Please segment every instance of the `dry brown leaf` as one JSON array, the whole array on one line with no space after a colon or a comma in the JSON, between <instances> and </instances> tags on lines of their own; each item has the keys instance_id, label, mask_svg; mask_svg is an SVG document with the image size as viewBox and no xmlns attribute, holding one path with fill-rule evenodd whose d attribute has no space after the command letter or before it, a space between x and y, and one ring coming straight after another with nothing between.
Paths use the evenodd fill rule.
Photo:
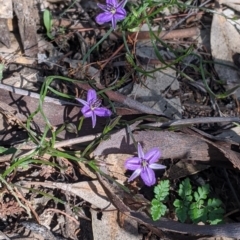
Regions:
<instances>
[{"instance_id":1,"label":"dry brown leaf","mask_svg":"<svg viewBox=\"0 0 240 240\"><path fill-rule=\"evenodd\" d=\"M23 0L13 0L13 5L15 14L18 20L18 24L21 40L25 55L31 57L36 57L37 55L38 50L37 45L38 47L37 38L36 23L35 21L38 15L35 8L34 7L34 3L33 1ZM24 30L27 29L27 31Z\"/></svg>"},{"instance_id":2,"label":"dry brown leaf","mask_svg":"<svg viewBox=\"0 0 240 240\"><path fill-rule=\"evenodd\" d=\"M72 184L54 183L52 184L55 186L64 190L66 190L73 194L74 194L78 196L88 202L92 204L98 208L108 210L115 210L116 208L109 202L104 190L103 189L101 185L98 181L89 181L85 182L81 182Z\"/></svg>"},{"instance_id":3,"label":"dry brown leaf","mask_svg":"<svg viewBox=\"0 0 240 240\"><path fill-rule=\"evenodd\" d=\"M222 141L215 141L215 142L208 140L210 139L204 138L200 133L198 129L197 131L193 129L188 128L190 129L186 129L186 132L190 134L191 136L195 136L201 140L205 141L208 145L209 143L209 147L211 150L211 147L218 149L219 153L221 152L224 156L227 159L232 163L234 167L240 169L240 153L235 151L233 151L231 150L232 146L230 143ZM234 144L235 146L236 148L236 144Z\"/></svg>"},{"instance_id":4,"label":"dry brown leaf","mask_svg":"<svg viewBox=\"0 0 240 240\"><path fill-rule=\"evenodd\" d=\"M124 174L125 174L124 161L125 163L126 159L132 157L132 155L128 154L118 154L114 153L116 154L109 154L105 156L96 156L95 159L98 162L102 165L104 165L104 170L101 166L101 170L102 170L107 174L114 178L123 182L127 179ZM94 179L96 178L96 174L85 164L80 162L79 164L83 172L89 176L90 177Z\"/></svg>"},{"instance_id":5,"label":"dry brown leaf","mask_svg":"<svg viewBox=\"0 0 240 240\"><path fill-rule=\"evenodd\" d=\"M0 29L1 33L0 38L0 42L4 44L7 48L10 48L11 47L11 43L10 34L7 23L7 19L0 18Z\"/></svg>"},{"instance_id":6,"label":"dry brown leaf","mask_svg":"<svg viewBox=\"0 0 240 240\"><path fill-rule=\"evenodd\" d=\"M53 182L32 182L30 183L22 181L21 184L26 186L30 184L38 186L40 185L49 188L53 189L57 188L80 197L81 198L95 206L95 207L106 210L116 210L116 208L109 202L104 190L103 189L101 185L98 181L89 181L85 182L85 181L72 184Z\"/></svg>"},{"instance_id":7,"label":"dry brown leaf","mask_svg":"<svg viewBox=\"0 0 240 240\"><path fill-rule=\"evenodd\" d=\"M143 148L144 152L149 150L154 147L159 147L162 153L162 159L179 159L192 160L207 161L215 159L219 161L218 152L220 152L216 149L211 149L211 152L209 152L209 147L207 143L202 140L184 133L164 131L136 131L133 135L136 142L140 142ZM118 132L113 134L109 140L101 142L94 152L94 156L123 153L127 154L136 155L137 151L134 145L132 140L127 133L122 130Z\"/></svg>"},{"instance_id":8,"label":"dry brown leaf","mask_svg":"<svg viewBox=\"0 0 240 240\"><path fill-rule=\"evenodd\" d=\"M240 79L238 71L233 68L234 66L233 59L233 55L240 52L240 35L234 26L225 17L221 15L223 10L217 8L217 14L214 14L212 23L211 32L211 48L213 57L216 62L220 62L222 64L215 64L215 68L218 74L220 79L225 81L229 88L233 88L235 85L240 83ZM230 66L223 65L225 64Z\"/></svg>"},{"instance_id":9,"label":"dry brown leaf","mask_svg":"<svg viewBox=\"0 0 240 240\"><path fill-rule=\"evenodd\" d=\"M12 0L0 0L0 18L6 18L4 19L13 18Z\"/></svg>"},{"instance_id":10,"label":"dry brown leaf","mask_svg":"<svg viewBox=\"0 0 240 240\"><path fill-rule=\"evenodd\" d=\"M204 170L210 167L211 166L200 164L196 164L188 163L184 161L180 160L180 161L176 163L176 164L172 166L166 171L165 175L166 175L168 179L177 179L189 176L190 175L192 175Z\"/></svg>"},{"instance_id":11,"label":"dry brown leaf","mask_svg":"<svg viewBox=\"0 0 240 240\"><path fill-rule=\"evenodd\" d=\"M118 222L119 214L117 211L103 212L101 219L98 219L97 215L97 211L91 210L92 218L92 228L93 230L94 240L111 239L118 240L122 240L122 239L126 240L130 239L133 240L137 239L136 240L140 239L140 237L138 233L137 221L136 221L129 217L125 215L124 219L122 220L124 224L120 227Z\"/></svg>"},{"instance_id":12,"label":"dry brown leaf","mask_svg":"<svg viewBox=\"0 0 240 240\"><path fill-rule=\"evenodd\" d=\"M115 153L113 154L109 154L103 157L97 157L94 159L98 159L105 164L104 171L106 173L112 177L117 179L123 182L128 178L124 176L125 172L125 169L124 164L126 160L127 159L133 156L129 154L119 154Z\"/></svg>"},{"instance_id":13,"label":"dry brown leaf","mask_svg":"<svg viewBox=\"0 0 240 240\"><path fill-rule=\"evenodd\" d=\"M226 5L235 10L240 12L240 6L239 2L240 4L239 0L220 0L219 3L222 4Z\"/></svg>"}]
</instances>

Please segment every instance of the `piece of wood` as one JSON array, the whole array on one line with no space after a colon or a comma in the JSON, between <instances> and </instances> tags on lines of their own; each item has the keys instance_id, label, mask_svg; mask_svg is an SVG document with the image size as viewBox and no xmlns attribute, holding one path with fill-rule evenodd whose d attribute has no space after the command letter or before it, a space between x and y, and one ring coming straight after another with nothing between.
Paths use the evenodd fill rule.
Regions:
<instances>
[{"instance_id":1,"label":"piece of wood","mask_svg":"<svg viewBox=\"0 0 240 240\"><path fill-rule=\"evenodd\" d=\"M228 237L239 238L240 234L240 224L238 223L227 224L211 225L205 225L201 226L192 224L187 224L181 223L164 218L160 218L160 220L156 221L154 221L151 219L145 214L141 212L131 212L129 216L140 223L145 225L151 229L154 233L159 234L159 230L174 232L176 232L184 234L188 234L204 236L211 236Z\"/></svg>"}]
</instances>

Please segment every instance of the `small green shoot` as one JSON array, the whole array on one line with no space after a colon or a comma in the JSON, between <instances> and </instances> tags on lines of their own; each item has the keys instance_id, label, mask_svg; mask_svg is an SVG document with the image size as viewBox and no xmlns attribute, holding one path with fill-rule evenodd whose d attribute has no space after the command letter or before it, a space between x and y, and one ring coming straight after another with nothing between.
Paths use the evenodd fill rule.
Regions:
<instances>
[{"instance_id":1,"label":"small green shoot","mask_svg":"<svg viewBox=\"0 0 240 240\"><path fill-rule=\"evenodd\" d=\"M185 222L187 218L187 214L189 207L190 203L192 200L192 187L188 178L187 178L180 184L179 188L178 193L182 200L176 199L173 204L176 208L176 214L178 218L181 222Z\"/></svg>"},{"instance_id":2,"label":"small green shoot","mask_svg":"<svg viewBox=\"0 0 240 240\"><path fill-rule=\"evenodd\" d=\"M155 196L154 198L151 202L151 214L152 218L154 221L158 220L161 216L165 215L165 214L167 210L167 206L163 203L167 201L167 197L169 194L169 188L170 188L169 184L169 180L162 180L154 189Z\"/></svg>"},{"instance_id":3,"label":"small green shoot","mask_svg":"<svg viewBox=\"0 0 240 240\"><path fill-rule=\"evenodd\" d=\"M221 206L222 204L221 200L213 198L208 200L208 196L210 192L209 188L211 187L207 184L197 188L196 192L192 192L192 187L188 178L186 178L180 185L178 193L181 199L176 199L173 204L175 206L176 214L180 222L185 222L188 218L194 223L205 222L203 223L217 224L223 221L224 210Z\"/></svg>"},{"instance_id":4,"label":"small green shoot","mask_svg":"<svg viewBox=\"0 0 240 240\"><path fill-rule=\"evenodd\" d=\"M126 29L131 32L135 32L140 30L139 24L140 26L141 21L143 21L142 13L149 5L150 4L146 2L141 5L137 6L132 4L132 5L129 6L132 14L130 14L127 16L122 24L123 27L124 25L124 29Z\"/></svg>"},{"instance_id":5,"label":"small green shoot","mask_svg":"<svg viewBox=\"0 0 240 240\"><path fill-rule=\"evenodd\" d=\"M47 33L46 32L47 35L51 40L54 39L54 38L51 33L52 27L52 16L50 11L49 10L45 10L43 13L43 22L46 29Z\"/></svg>"},{"instance_id":6,"label":"small green shoot","mask_svg":"<svg viewBox=\"0 0 240 240\"><path fill-rule=\"evenodd\" d=\"M0 147L0 154L1 154L7 151L9 149L1 146Z\"/></svg>"}]
</instances>

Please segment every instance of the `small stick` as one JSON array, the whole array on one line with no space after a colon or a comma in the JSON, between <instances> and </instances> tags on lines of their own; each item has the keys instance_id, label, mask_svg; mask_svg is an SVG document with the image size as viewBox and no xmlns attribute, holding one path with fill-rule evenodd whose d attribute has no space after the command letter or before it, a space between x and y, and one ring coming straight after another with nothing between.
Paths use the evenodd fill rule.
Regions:
<instances>
[{"instance_id":1,"label":"small stick","mask_svg":"<svg viewBox=\"0 0 240 240\"><path fill-rule=\"evenodd\" d=\"M240 118L238 117L203 117L201 118L183 119L174 120L167 122L162 123L160 122L145 124L143 125L145 126L149 126L165 128L173 126L189 125L196 124L208 123L227 122L240 122Z\"/></svg>"},{"instance_id":2,"label":"small stick","mask_svg":"<svg viewBox=\"0 0 240 240\"><path fill-rule=\"evenodd\" d=\"M82 143L86 142L91 141L99 137L100 135L101 134L97 134L95 135L91 135L74 138L66 140L61 141L54 144L53 148L59 148L69 146L80 143ZM29 155L35 151L36 148L37 147L32 145L28 146L27 144L27 150L29 150L29 151L23 154L17 156L17 158L23 157ZM9 161L11 160L12 154L8 154L6 155L0 156L0 162L4 162ZM26 150L26 148L18 148L21 150Z\"/></svg>"},{"instance_id":3,"label":"small stick","mask_svg":"<svg viewBox=\"0 0 240 240\"><path fill-rule=\"evenodd\" d=\"M195 36L198 36L200 33L199 28L195 27L191 27L193 28L188 28L169 31L161 31L160 33L156 31L152 32L156 35L161 39L165 39L164 40L168 39L183 38L187 38ZM150 39L150 32L148 31L141 31L138 33L137 40L139 41L143 40L147 40Z\"/></svg>"},{"instance_id":4,"label":"small stick","mask_svg":"<svg viewBox=\"0 0 240 240\"><path fill-rule=\"evenodd\" d=\"M49 209L46 209L46 211L51 211L62 214L63 215L64 215L73 221L78 225L79 225L79 223L75 218L64 212L58 209L51 208L47 208Z\"/></svg>"},{"instance_id":5,"label":"small stick","mask_svg":"<svg viewBox=\"0 0 240 240\"><path fill-rule=\"evenodd\" d=\"M55 144L53 147L54 149L68 146L72 145L86 142L91 141L92 141L97 138L100 137L101 134L98 134L94 135L90 135L74 138L66 140L61 141L56 143Z\"/></svg>"},{"instance_id":6,"label":"small stick","mask_svg":"<svg viewBox=\"0 0 240 240\"><path fill-rule=\"evenodd\" d=\"M7 85L3 84L0 83L0 89L3 89L10 92L14 92L13 93L25 96L29 96L36 99L40 99L40 95L37 93L33 92L23 89L12 86ZM80 106L77 104L61 100L46 96L44 99L44 102L48 102L53 103L57 105L67 105Z\"/></svg>"}]
</instances>

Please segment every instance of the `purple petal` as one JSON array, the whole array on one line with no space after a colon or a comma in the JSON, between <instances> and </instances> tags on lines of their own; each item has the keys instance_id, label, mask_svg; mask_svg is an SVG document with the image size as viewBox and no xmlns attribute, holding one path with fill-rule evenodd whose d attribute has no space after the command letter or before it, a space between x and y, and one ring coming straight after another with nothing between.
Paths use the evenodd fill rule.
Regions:
<instances>
[{"instance_id":1,"label":"purple petal","mask_svg":"<svg viewBox=\"0 0 240 240\"><path fill-rule=\"evenodd\" d=\"M99 3L97 3L97 6L101 9L106 12L108 12L108 10L107 6Z\"/></svg>"},{"instance_id":2,"label":"purple petal","mask_svg":"<svg viewBox=\"0 0 240 240\"><path fill-rule=\"evenodd\" d=\"M124 8L124 7L127 2L127 0L122 0L117 6L117 8Z\"/></svg>"},{"instance_id":3,"label":"purple petal","mask_svg":"<svg viewBox=\"0 0 240 240\"><path fill-rule=\"evenodd\" d=\"M96 115L93 111L92 113L92 127L93 129L96 125Z\"/></svg>"},{"instance_id":4,"label":"purple petal","mask_svg":"<svg viewBox=\"0 0 240 240\"><path fill-rule=\"evenodd\" d=\"M140 143L138 143L138 156L140 159L144 159L144 155L142 147Z\"/></svg>"},{"instance_id":5,"label":"purple petal","mask_svg":"<svg viewBox=\"0 0 240 240\"><path fill-rule=\"evenodd\" d=\"M112 112L108 109L103 107L99 107L94 109L94 113L98 116L102 117L106 117L111 116Z\"/></svg>"},{"instance_id":6,"label":"purple petal","mask_svg":"<svg viewBox=\"0 0 240 240\"><path fill-rule=\"evenodd\" d=\"M151 163L149 166L149 168L154 169L165 169L166 167L166 166L159 164L155 163Z\"/></svg>"},{"instance_id":7,"label":"purple petal","mask_svg":"<svg viewBox=\"0 0 240 240\"><path fill-rule=\"evenodd\" d=\"M75 98L76 100L85 106L89 106L89 105L85 100L77 98Z\"/></svg>"},{"instance_id":8,"label":"purple petal","mask_svg":"<svg viewBox=\"0 0 240 240\"><path fill-rule=\"evenodd\" d=\"M116 0L106 0L106 4L112 6L113 7L117 7L118 3L118 1Z\"/></svg>"},{"instance_id":9,"label":"purple petal","mask_svg":"<svg viewBox=\"0 0 240 240\"><path fill-rule=\"evenodd\" d=\"M123 20L126 16L127 14L125 10L120 8L119 7L114 15L115 19L118 20Z\"/></svg>"},{"instance_id":10,"label":"purple petal","mask_svg":"<svg viewBox=\"0 0 240 240\"><path fill-rule=\"evenodd\" d=\"M141 168L137 169L133 172L133 173L128 180L129 183L131 181L140 175L142 170Z\"/></svg>"},{"instance_id":11,"label":"purple petal","mask_svg":"<svg viewBox=\"0 0 240 240\"><path fill-rule=\"evenodd\" d=\"M87 106L84 106L81 110L81 111L85 118L91 117L93 113L91 109Z\"/></svg>"},{"instance_id":12,"label":"purple petal","mask_svg":"<svg viewBox=\"0 0 240 240\"><path fill-rule=\"evenodd\" d=\"M153 148L145 154L144 158L149 162L149 164L153 163L158 161L161 155L160 152L159 148L155 147L157 148Z\"/></svg>"},{"instance_id":13,"label":"purple petal","mask_svg":"<svg viewBox=\"0 0 240 240\"><path fill-rule=\"evenodd\" d=\"M116 28L116 22L115 13L112 18L112 26L115 31Z\"/></svg>"},{"instance_id":14,"label":"purple petal","mask_svg":"<svg viewBox=\"0 0 240 240\"><path fill-rule=\"evenodd\" d=\"M149 168L144 168L146 169L142 170L141 175L141 177L146 185L149 186L150 186L154 185L156 181L155 174L153 170Z\"/></svg>"},{"instance_id":15,"label":"purple petal","mask_svg":"<svg viewBox=\"0 0 240 240\"><path fill-rule=\"evenodd\" d=\"M97 15L96 19L95 19L98 24L102 24L108 22L110 22L112 20L113 16L113 14L109 12L105 12L103 13L99 13L101 14Z\"/></svg>"},{"instance_id":16,"label":"purple petal","mask_svg":"<svg viewBox=\"0 0 240 240\"><path fill-rule=\"evenodd\" d=\"M125 161L125 168L129 170L135 170L139 168L141 168L141 159L137 157L133 157L128 159Z\"/></svg>"},{"instance_id":17,"label":"purple petal","mask_svg":"<svg viewBox=\"0 0 240 240\"><path fill-rule=\"evenodd\" d=\"M87 100L88 104L90 102L92 102L97 99L97 95L95 90L94 89L90 89L91 90L88 90L87 96Z\"/></svg>"}]
</instances>

